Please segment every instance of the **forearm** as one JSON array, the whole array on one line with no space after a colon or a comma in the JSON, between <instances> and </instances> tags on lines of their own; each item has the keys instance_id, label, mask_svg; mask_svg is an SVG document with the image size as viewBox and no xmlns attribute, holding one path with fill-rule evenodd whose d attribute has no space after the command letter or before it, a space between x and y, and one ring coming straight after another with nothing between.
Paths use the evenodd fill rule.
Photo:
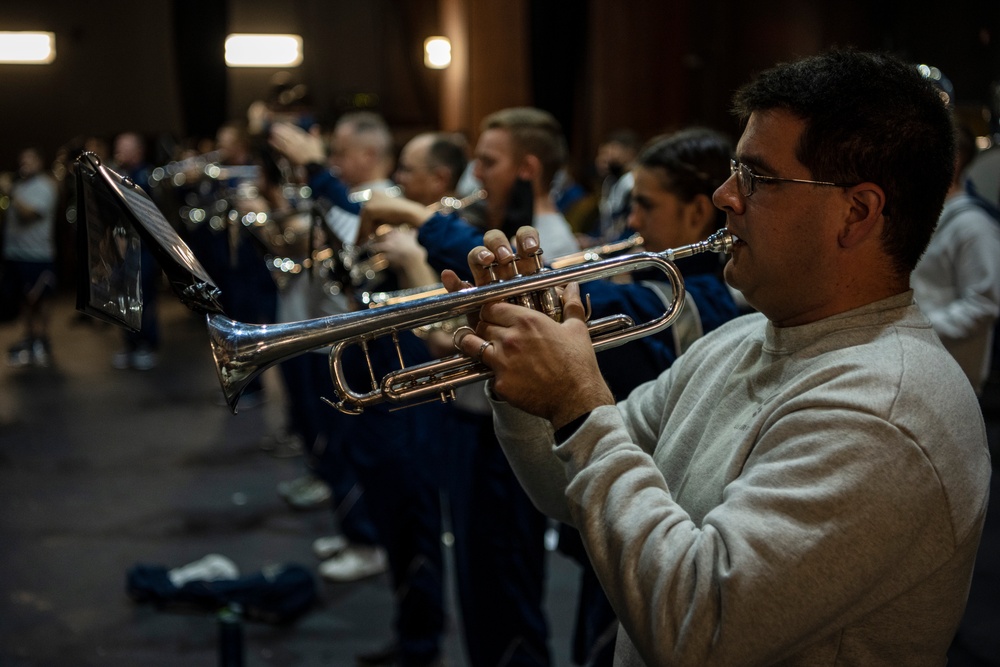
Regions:
<instances>
[{"instance_id":1,"label":"forearm","mask_svg":"<svg viewBox=\"0 0 1000 667\"><path fill-rule=\"evenodd\" d=\"M11 204L17 214L19 220L24 223L29 223L37 221L43 217L41 212L28 203L13 197Z\"/></svg>"},{"instance_id":2,"label":"forearm","mask_svg":"<svg viewBox=\"0 0 1000 667\"><path fill-rule=\"evenodd\" d=\"M929 310L925 313L931 322L933 328L943 341L955 341L964 340L974 336L978 333L991 328L995 325L1000 307L988 294L974 293L952 301L937 309Z\"/></svg>"},{"instance_id":3,"label":"forearm","mask_svg":"<svg viewBox=\"0 0 1000 667\"><path fill-rule=\"evenodd\" d=\"M428 263L438 272L449 269L455 272L464 280L472 280L468 264L468 252L483 242L483 233L463 220L456 214L438 214L434 215L421 226L418 233L418 240L428 253Z\"/></svg>"},{"instance_id":4,"label":"forearm","mask_svg":"<svg viewBox=\"0 0 1000 667\"><path fill-rule=\"evenodd\" d=\"M312 163L308 165L309 185L312 190L314 199L326 199L334 206L354 215L359 215L361 208L360 203L351 202L349 198L349 190L343 182L319 163Z\"/></svg>"},{"instance_id":5,"label":"forearm","mask_svg":"<svg viewBox=\"0 0 1000 667\"><path fill-rule=\"evenodd\" d=\"M532 416L490 396L494 417L494 426L498 440L519 482L538 509L545 514L566 523L572 523L565 497L566 476L563 463L554 455L551 423L543 419Z\"/></svg>"},{"instance_id":6,"label":"forearm","mask_svg":"<svg viewBox=\"0 0 1000 667\"><path fill-rule=\"evenodd\" d=\"M397 270L397 274L402 288L413 288L434 285L440 282L439 275L422 257L420 260L412 260L402 263Z\"/></svg>"}]
</instances>

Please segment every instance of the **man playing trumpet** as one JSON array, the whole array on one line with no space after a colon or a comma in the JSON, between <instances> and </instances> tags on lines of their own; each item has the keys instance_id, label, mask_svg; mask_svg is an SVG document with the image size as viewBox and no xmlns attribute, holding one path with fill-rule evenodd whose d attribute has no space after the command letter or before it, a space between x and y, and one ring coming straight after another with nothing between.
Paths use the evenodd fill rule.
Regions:
<instances>
[{"instance_id":1,"label":"man playing trumpet","mask_svg":"<svg viewBox=\"0 0 1000 667\"><path fill-rule=\"evenodd\" d=\"M986 509L990 466L982 415L970 385L913 302L908 277L931 234L951 178L954 151L949 114L932 87L910 66L883 55L838 51L770 69L736 94L735 107L745 126L728 179L713 196L736 240L725 277L759 313L736 319L694 343L669 370L616 405L594 356L577 285L566 286L562 323L509 303L485 305L476 334L465 335L458 344L493 370L491 385L497 434L519 478L539 508L579 527L590 559L620 621L616 665L731 665L760 664L941 665L963 611ZM468 256L478 282L485 280L485 265L497 259L509 269L511 255L506 236L492 233ZM516 240L522 254L538 248L537 233L524 229ZM445 273L449 289L462 286L456 274Z\"/></svg>"}]
</instances>

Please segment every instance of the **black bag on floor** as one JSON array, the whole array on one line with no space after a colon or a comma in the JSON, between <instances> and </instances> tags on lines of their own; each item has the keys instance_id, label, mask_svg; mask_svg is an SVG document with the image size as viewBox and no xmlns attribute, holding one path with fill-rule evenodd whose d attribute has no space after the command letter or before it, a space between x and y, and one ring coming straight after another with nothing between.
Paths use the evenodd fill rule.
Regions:
<instances>
[{"instance_id":1,"label":"black bag on floor","mask_svg":"<svg viewBox=\"0 0 1000 667\"><path fill-rule=\"evenodd\" d=\"M277 624L293 621L307 611L318 599L317 586L311 573L304 567L294 564L271 566L256 573L229 580L195 580L178 587L171 583L165 566L139 564L132 567L127 574L126 590L135 602L149 602L165 607L175 605L188 607L193 606L206 611L213 612L237 603L242 609L244 619Z\"/></svg>"}]
</instances>

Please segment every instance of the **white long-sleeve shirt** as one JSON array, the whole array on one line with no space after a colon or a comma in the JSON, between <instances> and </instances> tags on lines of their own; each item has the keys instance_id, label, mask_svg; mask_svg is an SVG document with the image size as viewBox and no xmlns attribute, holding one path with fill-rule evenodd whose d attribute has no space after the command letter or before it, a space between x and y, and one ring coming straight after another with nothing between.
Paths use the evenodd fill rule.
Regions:
<instances>
[{"instance_id":1,"label":"white long-sleeve shirt","mask_svg":"<svg viewBox=\"0 0 1000 667\"><path fill-rule=\"evenodd\" d=\"M992 345L997 320L1000 315L1000 224L964 192L949 198L946 202L937 227L926 251L910 277L916 303L926 315L948 351L953 355L967 375L976 393L980 394L990 371Z\"/></svg>"}]
</instances>

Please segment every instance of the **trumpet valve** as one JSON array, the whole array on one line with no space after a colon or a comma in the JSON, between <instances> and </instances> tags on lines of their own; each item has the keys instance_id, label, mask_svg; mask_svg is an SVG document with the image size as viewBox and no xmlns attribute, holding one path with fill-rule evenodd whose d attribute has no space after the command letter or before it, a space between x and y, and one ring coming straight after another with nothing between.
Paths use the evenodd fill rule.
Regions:
<instances>
[{"instance_id":1,"label":"trumpet valve","mask_svg":"<svg viewBox=\"0 0 1000 667\"><path fill-rule=\"evenodd\" d=\"M562 322L562 304L561 299L555 288L549 288L537 293L539 305L539 310L557 322Z\"/></svg>"},{"instance_id":2,"label":"trumpet valve","mask_svg":"<svg viewBox=\"0 0 1000 667\"><path fill-rule=\"evenodd\" d=\"M486 267L490 277L490 283L495 283L499 282L496 273L496 268L500 265L496 262L490 263L490 265Z\"/></svg>"},{"instance_id":3,"label":"trumpet valve","mask_svg":"<svg viewBox=\"0 0 1000 667\"><path fill-rule=\"evenodd\" d=\"M541 271L544 267L542 260L543 251L540 247L530 256L534 259L536 272Z\"/></svg>"}]
</instances>

